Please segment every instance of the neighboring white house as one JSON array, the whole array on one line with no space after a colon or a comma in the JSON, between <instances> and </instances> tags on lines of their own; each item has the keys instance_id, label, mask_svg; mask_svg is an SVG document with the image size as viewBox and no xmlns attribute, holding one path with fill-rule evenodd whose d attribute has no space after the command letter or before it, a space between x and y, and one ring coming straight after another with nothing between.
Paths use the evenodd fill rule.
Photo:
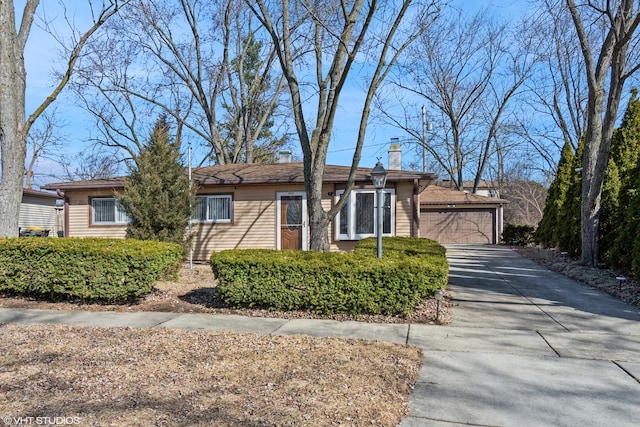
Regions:
<instances>
[{"instance_id":1,"label":"neighboring white house","mask_svg":"<svg viewBox=\"0 0 640 427\"><path fill-rule=\"evenodd\" d=\"M18 233L28 231L39 234L44 231L44 235L48 231L49 236L57 236L59 231L63 231L63 225L64 221L63 214L63 206L57 202L60 198L53 192L28 189L23 189L23 194L19 217L19 228Z\"/></svg>"}]
</instances>

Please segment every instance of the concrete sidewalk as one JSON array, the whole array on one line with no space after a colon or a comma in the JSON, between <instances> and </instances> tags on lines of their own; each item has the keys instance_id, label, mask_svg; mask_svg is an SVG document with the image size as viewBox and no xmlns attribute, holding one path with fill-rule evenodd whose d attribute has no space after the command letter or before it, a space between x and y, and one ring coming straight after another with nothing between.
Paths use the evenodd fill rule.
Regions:
<instances>
[{"instance_id":1,"label":"concrete sidewalk","mask_svg":"<svg viewBox=\"0 0 640 427\"><path fill-rule=\"evenodd\" d=\"M195 330L219 330L273 334L300 334L381 340L417 346L424 350L424 364L410 403L410 415L401 422L402 427L471 425L484 426L638 426L640 412L640 310L543 268L521 257L508 248L493 246L447 246L451 268L448 295L453 298L453 323L447 326L395 324L373 324L324 320L254 318L230 315L122 312L91 312L38 310L0 309L0 323L61 323L75 325L181 328Z\"/></svg>"}]
</instances>

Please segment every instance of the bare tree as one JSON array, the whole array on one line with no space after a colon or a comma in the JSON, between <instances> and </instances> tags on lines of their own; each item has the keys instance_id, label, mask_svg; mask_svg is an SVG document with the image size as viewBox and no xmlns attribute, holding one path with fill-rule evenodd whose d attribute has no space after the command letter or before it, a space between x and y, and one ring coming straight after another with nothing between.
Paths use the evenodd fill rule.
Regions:
<instances>
[{"instance_id":1,"label":"bare tree","mask_svg":"<svg viewBox=\"0 0 640 427\"><path fill-rule=\"evenodd\" d=\"M527 225L536 227L542 218L545 205L548 187L532 178L534 171L531 166L531 162L523 161L510 163L502 175L499 181L499 193L501 198L505 199L509 202L504 208L504 222L520 225Z\"/></svg>"},{"instance_id":2,"label":"bare tree","mask_svg":"<svg viewBox=\"0 0 640 427\"><path fill-rule=\"evenodd\" d=\"M325 251L329 248L328 229L329 223L342 208L352 187L359 162L374 95L403 51L423 32L439 12L439 1L414 2L407 0L396 2L386 2L374 0L292 1L269 2L262 0L246 0L271 37L289 89L296 127L304 158L304 171L310 226L310 250ZM360 59L363 67L361 84L366 93L359 119L358 135L345 195L328 212L322 208L322 182L331 134L342 91L348 79L356 74L353 69ZM306 67L312 70L313 78L305 79ZM306 96L315 101L314 105L307 101Z\"/></svg>"},{"instance_id":3,"label":"bare tree","mask_svg":"<svg viewBox=\"0 0 640 427\"><path fill-rule=\"evenodd\" d=\"M33 124L54 101L66 85L75 68L76 63L87 41L107 20L117 12L125 1L114 0L102 2L102 9L94 10L93 23L86 32L75 34L73 45L68 52L66 70L49 96L26 118L25 113L26 70L24 60L25 47L30 33L39 0L26 0L19 27L17 29L14 2L10 0L0 2L0 144L1 170L0 193L0 236L15 236L17 232L23 180L25 168L27 136Z\"/></svg>"},{"instance_id":4,"label":"bare tree","mask_svg":"<svg viewBox=\"0 0 640 427\"><path fill-rule=\"evenodd\" d=\"M567 31L572 25L571 17L563 7L557 8L557 0L546 0L540 4L541 12L530 16L530 27L536 41L536 51L541 59L536 71L526 83L530 97L523 99L522 111L519 115L519 135L529 143L542 161L541 169L555 173L558 157L566 141L577 151L579 139L584 136L586 121L587 95L588 89L584 60L577 35L572 31Z\"/></svg>"},{"instance_id":5,"label":"bare tree","mask_svg":"<svg viewBox=\"0 0 640 427\"><path fill-rule=\"evenodd\" d=\"M47 159L57 161L60 159L59 152L64 145L64 136L60 132L64 125L57 113L57 111L54 106L50 111L45 111L40 118L31 128L27 138L27 157L28 161L26 165L24 187L28 189L32 189L32 182L34 175L34 169L39 159Z\"/></svg>"},{"instance_id":6,"label":"bare tree","mask_svg":"<svg viewBox=\"0 0 640 427\"><path fill-rule=\"evenodd\" d=\"M571 16L583 55L588 86L588 98L586 114L585 143L582 161L582 201L581 212L582 264L597 267L599 259L599 247L598 242L602 192L612 139L622 94L626 80L640 68L640 49L637 29L640 24L640 4L633 0L594 0L578 4L573 0L566 0L566 9Z\"/></svg>"},{"instance_id":7,"label":"bare tree","mask_svg":"<svg viewBox=\"0 0 640 427\"><path fill-rule=\"evenodd\" d=\"M65 174L63 179L71 181L80 180L90 180L110 178L118 176L120 172L122 164L113 154L97 150L98 151L87 151L79 153L77 157L72 161L66 160L61 163Z\"/></svg>"},{"instance_id":8,"label":"bare tree","mask_svg":"<svg viewBox=\"0 0 640 427\"><path fill-rule=\"evenodd\" d=\"M207 154L202 160L209 158L220 164L254 161L254 151L283 144L285 140L269 133L284 85L282 78L273 71L275 56L269 38L266 44L256 38L252 15L241 0L206 2L194 0L134 0L128 13L109 23L109 33L92 44L95 54L85 59L76 87L86 109L95 116L101 135L97 142L122 151L132 158L139 152L152 120L160 114L168 114L177 124L178 138L190 137L202 142ZM105 51L112 52L109 56L101 55Z\"/></svg>"},{"instance_id":9,"label":"bare tree","mask_svg":"<svg viewBox=\"0 0 640 427\"><path fill-rule=\"evenodd\" d=\"M457 189L462 190L465 178L473 177L475 191L491 163L498 163L498 150L506 153L513 131L514 113L513 102L530 76L535 62L530 39L520 26L509 27L507 23L499 23L484 10L470 18L458 11L446 19L442 19L430 27L409 51L409 55L392 79L393 93L398 93L397 88L419 101L407 104L404 99L399 99L404 105L404 117L396 116L393 110L382 109L387 121L404 130L435 160ZM419 103L425 105L434 124L434 133L427 139L420 123L408 110L419 111Z\"/></svg>"}]
</instances>

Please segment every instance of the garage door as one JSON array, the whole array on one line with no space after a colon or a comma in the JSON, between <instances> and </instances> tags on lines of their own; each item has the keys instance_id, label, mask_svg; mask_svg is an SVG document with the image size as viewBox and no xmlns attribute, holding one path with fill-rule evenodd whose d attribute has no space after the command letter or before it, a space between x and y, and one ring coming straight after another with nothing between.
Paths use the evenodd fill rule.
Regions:
<instances>
[{"instance_id":1,"label":"garage door","mask_svg":"<svg viewBox=\"0 0 640 427\"><path fill-rule=\"evenodd\" d=\"M495 244L495 209L468 209L464 210L446 209L441 209L435 210L431 209L421 209L420 228L420 236L435 240L440 243Z\"/></svg>"}]
</instances>

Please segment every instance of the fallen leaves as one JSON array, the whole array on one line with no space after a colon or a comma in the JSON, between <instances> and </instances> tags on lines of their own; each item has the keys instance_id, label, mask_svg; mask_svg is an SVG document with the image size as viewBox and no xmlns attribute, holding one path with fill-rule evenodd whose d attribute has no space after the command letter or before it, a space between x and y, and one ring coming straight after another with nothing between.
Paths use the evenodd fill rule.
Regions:
<instances>
[{"instance_id":1,"label":"fallen leaves","mask_svg":"<svg viewBox=\"0 0 640 427\"><path fill-rule=\"evenodd\" d=\"M0 338L5 346L0 361L0 403L0 415L19 417L36 416L80 417L83 425L212 425L220 426L264 425L326 426L334 424L395 426L406 413L408 400L419 370L421 358L419 349L388 343L330 338L203 332L157 329L72 327L66 325L0 325Z\"/></svg>"}]
</instances>

